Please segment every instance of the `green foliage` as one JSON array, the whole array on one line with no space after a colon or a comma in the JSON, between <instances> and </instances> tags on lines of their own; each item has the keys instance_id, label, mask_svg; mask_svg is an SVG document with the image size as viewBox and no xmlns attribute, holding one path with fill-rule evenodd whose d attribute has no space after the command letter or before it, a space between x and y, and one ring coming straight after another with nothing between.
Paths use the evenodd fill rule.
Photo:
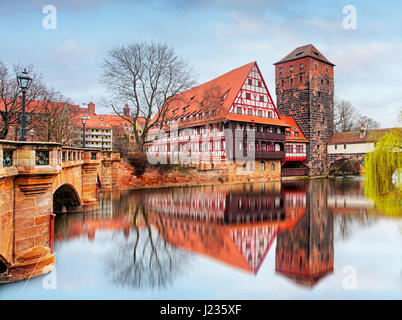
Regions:
<instances>
[{"instance_id":1,"label":"green foliage","mask_svg":"<svg viewBox=\"0 0 402 320\"><path fill-rule=\"evenodd\" d=\"M364 166L365 168L365 193L367 197L373 199L378 210L384 214L393 216L397 215L401 215L401 203L402 196L400 176L402 172L402 129L395 129L385 134L377 141L374 151L366 154ZM397 169L399 169L396 185L392 183L392 176Z\"/></svg>"}]
</instances>

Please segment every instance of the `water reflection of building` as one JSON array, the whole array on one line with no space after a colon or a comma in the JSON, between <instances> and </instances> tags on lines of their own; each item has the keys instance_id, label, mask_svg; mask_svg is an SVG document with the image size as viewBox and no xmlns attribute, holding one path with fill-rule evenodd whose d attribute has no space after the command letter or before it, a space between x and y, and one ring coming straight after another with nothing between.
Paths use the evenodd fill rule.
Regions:
<instances>
[{"instance_id":1,"label":"water reflection of building","mask_svg":"<svg viewBox=\"0 0 402 320\"><path fill-rule=\"evenodd\" d=\"M131 218L129 216L123 217L123 212L115 205L117 201L112 201L112 193L99 193L98 206L86 212L71 214L65 214L56 218L55 221L55 240L61 242L70 239L84 236L86 235L89 240L93 241L97 230L124 230L125 234L128 234L133 223Z\"/></svg>"},{"instance_id":2,"label":"water reflection of building","mask_svg":"<svg viewBox=\"0 0 402 320\"><path fill-rule=\"evenodd\" d=\"M334 185L330 189L327 200L327 206L332 213L337 214L363 214L365 215L369 212L374 212L375 210L374 202L366 198L364 192L364 180L351 178L347 179L344 178L340 179L339 178L334 181L330 183Z\"/></svg>"},{"instance_id":3,"label":"water reflection of building","mask_svg":"<svg viewBox=\"0 0 402 320\"><path fill-rule=\"evenodd\" d=\"M299 284L312 287L321 279L329 273L333 271L334 257L333 238L334 240L334 227L333 216L326 207L328 188L327 180L320 183L308 183L308 208L306 213L297 223L293 229L285 230L278 234L277 239L275 266L276 271Z\"/></svg>"},{"instance_id":4,"label":"water reflection of building","mask_svg":"<svg viewBox=\"0 0 402 320\"><path fill-rule=\"evenodd\" d=\"M263 262L278 232L292 228L303 214L306 206L305 191L302 184L287 184L290 188L282 188L280 183L262 183L260 184L206 187L202 189L185 189L174 192L170 190L150 194L145 197L146 206L149 211L149 222L157 228L167 242L182 249L204 255L242 270L256 274Z\"/></svg>"}]
</instances>

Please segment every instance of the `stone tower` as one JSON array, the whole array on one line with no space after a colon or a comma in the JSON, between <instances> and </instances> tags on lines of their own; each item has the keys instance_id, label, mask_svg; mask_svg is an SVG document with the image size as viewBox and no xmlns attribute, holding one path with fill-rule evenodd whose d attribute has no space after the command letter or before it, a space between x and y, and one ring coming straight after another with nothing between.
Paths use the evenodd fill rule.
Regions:
<instances>
[{"instance_id":1,"label":"stone tower","mask_svg":"<svg viewBox=\"0 0 402 320\"><path fill-rule=\"evenodd\" d=\"M299 47L275 64L277 106L279 113L288 116L292 116L300 128L303 134L309 141L307 149L307 164L310 169L309 175L314 176L327 175L327 142L334 130L334 118L333 114L334 102L334 64L329 61L311 44Z\"/></svg>"}]
</instances>

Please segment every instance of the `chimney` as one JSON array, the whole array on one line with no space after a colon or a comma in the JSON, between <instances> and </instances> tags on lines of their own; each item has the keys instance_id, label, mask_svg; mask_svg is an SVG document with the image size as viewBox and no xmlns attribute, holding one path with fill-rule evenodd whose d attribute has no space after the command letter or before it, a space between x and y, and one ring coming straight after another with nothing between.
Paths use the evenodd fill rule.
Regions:
<instances>
[{"instance_id":1,"label":"chimney","mask_svg":"<svg viewBox=\"0 0 402 320\"><path fill-rule=\"evenodd\" d=\"M95 104L92 102L91 101L88 105L88 113L91 114L95 114Z\"/></svg>"},{"instance_id":2,"label":"chimney","mask_svg":"<svg viewBox=\"0 0 402 320\"><path fill-rule=\"evenodd\" d=\"M130 115L130 108L128 104L129 103L126 103L123 109L123 113L125 117L126 116L129 117Z\"/></svg>"},{"instance_id":3,"label":"chimney","mask_svg":"<svg viewBox=\"0 0 402 320\"><path fill-rule=\"evenodd\" d=\"M361 139L365 138L367 130L365 124L366 123L362 123L361 125L360 132L360 137Z\"/></svg>"}]
</instances>

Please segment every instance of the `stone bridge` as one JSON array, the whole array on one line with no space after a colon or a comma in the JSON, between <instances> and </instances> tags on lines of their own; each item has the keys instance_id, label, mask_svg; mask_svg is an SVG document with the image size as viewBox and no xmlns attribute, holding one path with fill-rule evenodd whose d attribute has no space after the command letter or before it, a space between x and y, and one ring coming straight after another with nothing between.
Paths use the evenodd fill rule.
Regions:
<instances>
[{"instance_id":1,"label":"stone bridge","mask_svg":"<svg viewBox=\"0 0 402 320\"><path fill-rule=\"evenodd\" d=\"M76 211L83 207L93 206L97 203L98 195L98 189L110 190L112 186L118 184L119 176L120 154L115 152L79 148L65 147L57 143L0 141L0 282L5 282L28 278L51 271L54 267L55 257L53 250L54 224L54 213Z\"/></svg>"},{"instance_id":2,"label":"stone bridge","mask_svg":"<svg viewBox=\"0 0 402 320\"><path fill-rule=\"evenodd\" d=\"M339 173L346 174L358 174L364 170L364 161L366 153L342 153L337 154L328 154L328 166L330 175L338 175Z\"/></svg>"}]
</instances>

